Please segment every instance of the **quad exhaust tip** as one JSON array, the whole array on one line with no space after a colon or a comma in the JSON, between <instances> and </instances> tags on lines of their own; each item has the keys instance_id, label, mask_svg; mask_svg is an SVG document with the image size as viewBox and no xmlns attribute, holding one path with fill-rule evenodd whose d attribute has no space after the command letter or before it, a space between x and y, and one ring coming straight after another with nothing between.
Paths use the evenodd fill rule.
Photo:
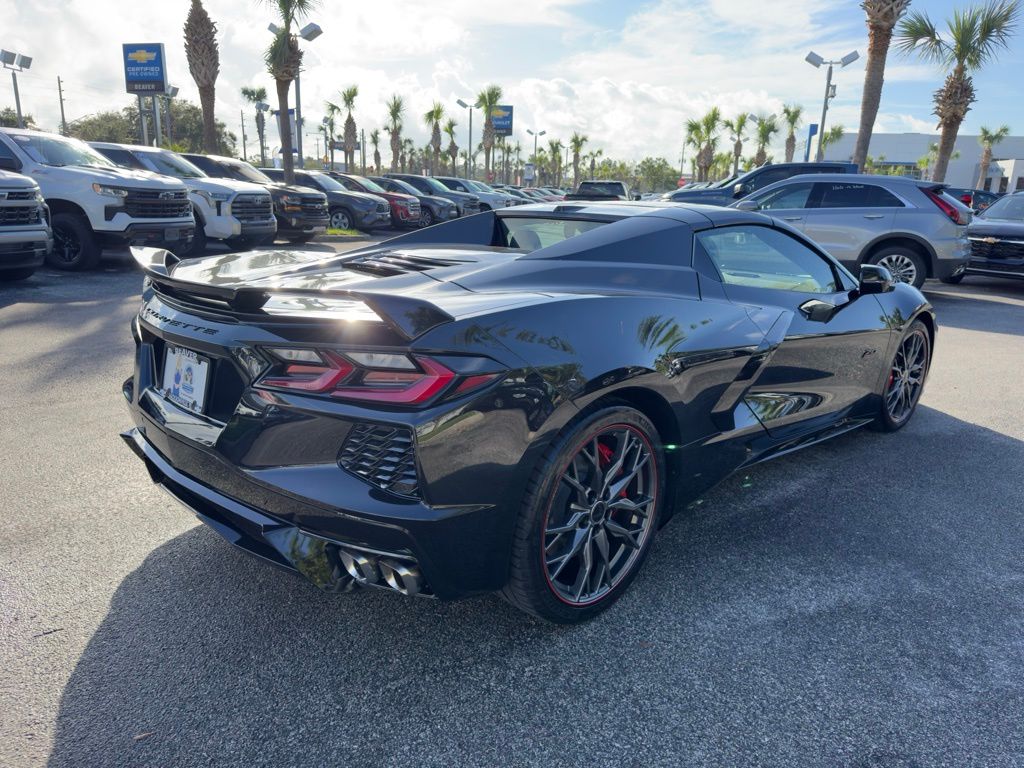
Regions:
<instances>
[{"instance_id":1,"label":"quad exhaust tip","mask_svg":"<svg viewBox=\"0 0 1024 768\"><path fill-rule=\"evenodd\" d=\"M343 568L353 582L361 586L383 588L408 596L424 594L425 585L420 571L416 564L386 557L379 557L371 553L338 547L338 556Z\"/></svg>"}]
</instances>

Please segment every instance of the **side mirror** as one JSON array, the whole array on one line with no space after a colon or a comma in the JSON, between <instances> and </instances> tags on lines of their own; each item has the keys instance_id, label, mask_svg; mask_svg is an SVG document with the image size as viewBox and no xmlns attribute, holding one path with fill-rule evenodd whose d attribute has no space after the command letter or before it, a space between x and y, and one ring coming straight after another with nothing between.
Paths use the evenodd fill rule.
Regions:
<instances>
[{"instance_id":1,"label":"side mirror","mask_svg":"<svg viewBox=\"0 0 1024 768\"><path fill-rule=\"evenodd\" d=\"M877 265L865 264L861 266L859 278L859 290L861 294L878 294L894 291L896 283L891 273L887 268Z\"/></svg>"},{"instance_id":2,"label":"side mirror","mask_svg":"<svg viewBox=\"0 0 1024 768\"><path fill-rule=\"evenodd\" d=\"M638 193L631 195L631 199L634 201L638 201L642 200L642 195Z\"/></svg>"},{"instance_id":3,"label":"side mirror","mask_svg":"<svg viewBox=\"0 0 1024 768\"><path fill-rule=\"evenodd\" d=\"M759 211L759 204L753 200L741 200L734 205L733 207L738 210L749 211Z\"/></svg>"},{"instance_id":4,"label":"side mirror","mask_svg":"<svg viewBox=\"0 0 1024 768\"><path fill-rule=\"evenodd\" d=\"M745 183L737 183L733 188L733 197L736 198L744 197L752 191L749 185Z\"/></svg>"},{"instance_id":5,"label":"side mirror","mask_svg":"<svg viewBox=\"0 0 1024 768\"><path fill-rule=\"evenodd\" d=\"M6 157L0 156L0 169L16 172L21 170L21 165L14 157Z\"/></svg>"}]
</instances>

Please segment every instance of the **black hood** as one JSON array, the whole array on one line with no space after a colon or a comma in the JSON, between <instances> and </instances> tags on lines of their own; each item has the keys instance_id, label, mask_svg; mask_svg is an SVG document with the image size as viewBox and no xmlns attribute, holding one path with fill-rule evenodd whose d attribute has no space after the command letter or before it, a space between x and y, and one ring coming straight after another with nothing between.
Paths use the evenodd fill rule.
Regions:
<instances>
[{"instance_id":1,"label":"black hood","mask_svg":"<svg viewBox=\"0 0 1024 768\"><path fill-rule=\"evenodd\" d=\"M1017 239L1024 240L1024 221L1017 219L1000 219L981 216L974 218L968 229L969 236L974 237L999 236L1007 236Z\"/></svg>"}]
</instances>

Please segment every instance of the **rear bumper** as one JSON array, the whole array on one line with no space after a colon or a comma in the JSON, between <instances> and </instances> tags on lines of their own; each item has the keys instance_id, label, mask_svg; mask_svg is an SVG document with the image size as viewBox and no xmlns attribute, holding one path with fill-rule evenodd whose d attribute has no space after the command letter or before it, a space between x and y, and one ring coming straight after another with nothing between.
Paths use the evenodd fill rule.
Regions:
<instances>
[{"instance_id":1,"label":"rear bumper","mask_svg":"<svg viewBox=\"0 0 1024 768\"><path fill-rule=\"evenodd\" d=\"M162 424L160 414L144 402L159 397L148 389L137 398L133 379L123 386L136 426L121 436L144 463L152 479L231 543L278 566L295 571L325 591L346 591L356 586L388 587L387 576L396 563L405 566L408 577L419 582L412 592L448 600L501 588L506 578L508 554L514 520L507 512L490 505L432 507L417 499L399 497L379 490L340 468L337 463L260 468L241 467L224 458L216 444L204 444L202 435L183 436L168 426L167 421L190 418L180 410ZM345 565L354 561L363 563L354 579ZM165 414L175 410L175 405L160 401Z\"/></svg>"},{"instance_id":2,"label":"rear bumper","mask_svg":"<svg viewBox=\"0 0 1024 768\"><path fill-rule=\"evenodd\" d=\"M372 211L366 212L357 210L352 213L355 218L354 224L359 229L367 230L377 228L389 226L391 223L391 211Z\"/></svg>"}]
</instances>

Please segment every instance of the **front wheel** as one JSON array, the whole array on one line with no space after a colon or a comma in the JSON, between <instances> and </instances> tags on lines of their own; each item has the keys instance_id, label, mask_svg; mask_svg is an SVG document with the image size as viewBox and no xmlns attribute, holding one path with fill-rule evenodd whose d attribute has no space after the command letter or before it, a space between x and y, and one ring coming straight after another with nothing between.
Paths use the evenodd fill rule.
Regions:
<instances>
[{"instance_id":1,"label":"front wheel","mask_svg":"<svg viewBox=\"0 0 1024 768\"><path fill-rule=\"evenodd\" d=\"M515 606L547 621L568 624L586 621L612 605L632 582L647 556L655 534L664 497L664 461L656 428L644 414L622 404L598 410L562 434L544 457L530 481L514 537L510 576L502 595Z\"/></svg>"},{"instance_id":2,"label":"front wheel","mask_svg":"<svg viewBox=\"0 0 1024 768\"><path fill-rule=\"evenodd\" d=\"M346 209L338 208L330 212L330 228L345 230L352 229L352 216Z\"/></svg>"},{"instance_id":3,"label":"front wheel","mask_svg":"<svg viewBox=\"0 0 1024 768\"><path fill-rule=\"evenodd\" d=\"M420 228L424 228L433 225L434 221L433 215L429 208L423 207L421 211L419 223Z\"/></svg>"},{"instance_id":4,"label":"front wheel","mask_svg":"<svg viewBox=\"0 0 1024 768\"><path fill-rule=\"evenodd\" d=\"M77 271L95 268L99 262L102 250L88 222L83 216L72 213L56 213L52 219L52 228L54 244L50 254L46 258L47 264L56 269L70 271Z\"/></svg>"},{"instance_id":5,"label":"front wheel","mask_svg":"<svg viewBox=\"0 0 1024 768\"><path fill-rule=\"evenodd\" d=\"M888 269L896 281L907 283L919 289L923 286L927 273L927 267L920 254L910 249L901 247L886 247L868 259L868 263L879 265Z\"/></svg>"},{"instance_id":6,"label":"front wheel","mask_svg":"<svg viewBox=\"0 0 1024 768\"><path fill-rule=\"evenodd\" d=\"M916 320L911 325L902 339L891 364L882 395L881 411L872 426L881 431L891 432L899 429L907 424L915 411L921 396L930 365L931 341L928 330L920 320Z\"/></svg>"},{"instance_id":7,"label":"front wheel","mask_svg":"<svg viewBox=\"0 0 1024 768\"><path fill-rule=\"evenodd\" d=\"M942 283L955 285L960 284L965 274L961 273L960 274L952 275L940 278Z\"/></svg>"}]
</instances>

